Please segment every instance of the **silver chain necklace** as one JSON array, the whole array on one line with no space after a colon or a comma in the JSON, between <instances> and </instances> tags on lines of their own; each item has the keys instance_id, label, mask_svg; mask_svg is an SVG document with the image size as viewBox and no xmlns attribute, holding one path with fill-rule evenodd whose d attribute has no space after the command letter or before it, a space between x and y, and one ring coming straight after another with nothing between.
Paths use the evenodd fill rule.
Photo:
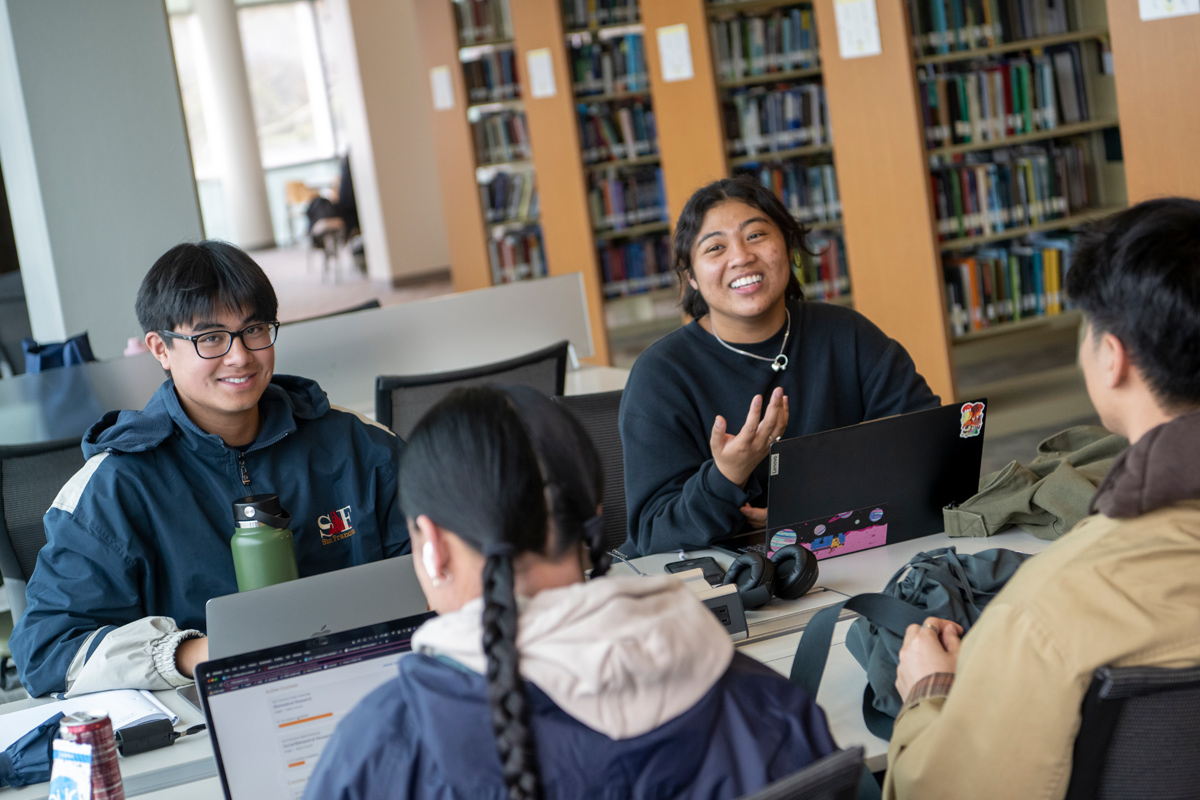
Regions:
<instances>
[{"instance_id":1,"label":"silver chain necklace","mask_svg":"<svg viewBox=\"0 0 1200 800\"><path fill-rule=\"evenodd\" d=\"M790 312L785 308L787 318L785 333L780 352L776 357L772 358L757 355L732 346L720 338L715 329L715 325L712 325L712 334L717 341L726 348L736 353L762 361L769 362L773 371L781 372L787 369L788 359L784 353L790 333Z\"/></svg>"}]
</instances>

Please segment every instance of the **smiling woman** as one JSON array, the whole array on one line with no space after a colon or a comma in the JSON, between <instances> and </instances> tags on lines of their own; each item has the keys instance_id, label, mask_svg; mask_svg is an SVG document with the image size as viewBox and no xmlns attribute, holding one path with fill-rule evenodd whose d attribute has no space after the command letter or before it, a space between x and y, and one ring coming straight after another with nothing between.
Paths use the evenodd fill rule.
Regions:
<instances>
[{"instance_id":1,"label":"smiling woman","mask_svg":"<svg viewBox=\"0 0 1200 800\"><path fill-rule=\"evenodd\" d=\"M805 230L770 191L749 178L719 180L700 189L689 200L677 222L674 243L675 268L684 287L682 306L694 321L645 350L634 365L621 403L620 428L624 449L629 538L623 549L635 555L704 546L766 525L767 456L771 442L934 406L939 403L903 348L856 311L805 300L793 268L805 250Z\"/></svg>"}]
</instances>

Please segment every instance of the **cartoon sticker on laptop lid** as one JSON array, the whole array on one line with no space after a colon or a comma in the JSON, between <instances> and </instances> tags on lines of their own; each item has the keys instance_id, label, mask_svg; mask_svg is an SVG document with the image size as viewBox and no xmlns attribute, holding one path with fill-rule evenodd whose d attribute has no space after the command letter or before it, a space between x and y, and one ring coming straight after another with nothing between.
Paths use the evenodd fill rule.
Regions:
<instances>
[{"instance_id":1,"label":"cartoon sticker on laptop lid","mask_svg":"<svg viewBox=\"0 0 1200 800\"><path fill-rule=\"evenodd\" d=\"M821 559L884 545L887 540L888 520L886 502L857 509L781 527L772 531L769 541L768 550L770 556L786 545L798 543L812 551L817 558Z\"/></svg>"},{"instance_id":2,"label":"cartoon sticker on laptop lid","mask_svg":"<svg viewBox=\"0 0 1200 800\"><path fill-rule=\"evenodd\" d=\"M985 402L966 402L961 407L960 438L972 438L980 435L983 428Z\"/></svg>"}]
</instances>

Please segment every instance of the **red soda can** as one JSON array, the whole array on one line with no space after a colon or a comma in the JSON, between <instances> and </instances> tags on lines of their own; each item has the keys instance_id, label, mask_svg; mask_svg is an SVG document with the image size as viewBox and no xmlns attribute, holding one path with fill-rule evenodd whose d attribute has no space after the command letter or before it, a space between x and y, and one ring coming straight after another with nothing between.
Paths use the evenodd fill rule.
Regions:
<instances>
[{"instance_id":1,"label":"red soda can","mask_svg":"<svg viewBox=\"0 0 1200 800\"><path fill-rule=\"evenodd\" d=\"M59 737L68 741L92 746L92 800L124 800L125 796L118 760L118 755L111 721L107 713L102 711L76 712L66 716L60 722Z\"/></svg>"}]
</instances>

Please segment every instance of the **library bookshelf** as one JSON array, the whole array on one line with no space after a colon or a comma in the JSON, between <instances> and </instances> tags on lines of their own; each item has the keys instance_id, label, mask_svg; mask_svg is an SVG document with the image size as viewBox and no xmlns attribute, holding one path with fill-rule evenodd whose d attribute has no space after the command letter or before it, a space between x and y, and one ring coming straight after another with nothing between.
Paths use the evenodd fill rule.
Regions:
<instances>
[{"instance_id":1,"label":"library bookshelf","mask_svg":"<svg viewBox=\"0 0 1200 800\"><path fill-rule=\"evenodd\" d=\"M558 87L571 87L561 42L562 26L558 0L419 0L415 4L425 63L430 72L436 157L441 181L443 206L450 231L451 269L456 291L487 287L502 281L572 273L582 274L595 355L588 361L603 365L610 364L608 338L580 165L571 96L560 91L549 97L533 96L527 69L529 51L547 47L552 79ZM484 74L501 87L491 96L480 98L479 69L470 65L486 58Z\"/></svg>"},{"instance_id":2,"label":"library bookshelf","mask_svg":"<svg viewBox=\"0 0 1200 800\"><path fill-rule=\"evenodd\" d=\"M831 121L835 132L842 206L855 224L845 232L856 307L907 348L935 391L947 399L957 397L956 359L975 360L964 351L985 342L992 353L1008 333L1024 347L1038 347L1036 334L1078 324L1062 299L1061 278L1070 255L1069 231L1099 220L1127 204L1122 163L1108 158L1119 120L1113 78L1101 71L1109 31L1103 0L1068 0L1063 15L1053 18L1043 0L876 0L882 52L874 56L844 59L838 51L833 0L814 0Z\"/></svg>"}]
</instances>

